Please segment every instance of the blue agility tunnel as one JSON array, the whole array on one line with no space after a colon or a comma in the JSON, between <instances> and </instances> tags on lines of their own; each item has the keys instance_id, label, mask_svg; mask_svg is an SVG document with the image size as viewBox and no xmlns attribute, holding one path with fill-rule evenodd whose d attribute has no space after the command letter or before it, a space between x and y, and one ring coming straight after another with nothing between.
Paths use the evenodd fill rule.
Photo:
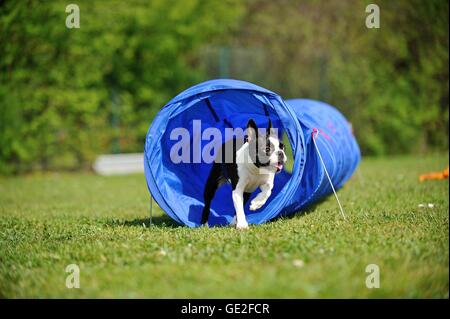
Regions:
<instances>
[{"instance_id":1,"label":"blue agility tunnel","mask_svg":"<svg viewBox=\"0 0 450 319\"><path fill-rule=\"evenodd\" d=\"M217 146L227 141L227 130L244 130L250 118L254 119L258 127L267 127L269 117L280 136L286 134L292 149L293 164L291 173L284 170L276 175L272 194L264 206L255 211L249 211L249 203L260 190L254 192L245 206L246 217L249 224L260 224L277 217L291 214L327 195L332 191L312 140L313 132L317 132L315 140L336 189L342 186L355 170L360 160L360 152L348 122L336 109L324 103L311 100L299 99L285 101L276 93L247 82L227 79L219 79L201 83L182 92L165 105L155 118L148 131L145 144L144 157L145 174L149 191L160 207L174 220L190 227L200 226L203 205L203 192L212 164L207 158L212 146ZM211 205L211 213L208 221L209 225L228 225L235 216L230 185L224 185L218 189ZM243 134L235 136L244 139Z\"/></svg>"}]
</instances>

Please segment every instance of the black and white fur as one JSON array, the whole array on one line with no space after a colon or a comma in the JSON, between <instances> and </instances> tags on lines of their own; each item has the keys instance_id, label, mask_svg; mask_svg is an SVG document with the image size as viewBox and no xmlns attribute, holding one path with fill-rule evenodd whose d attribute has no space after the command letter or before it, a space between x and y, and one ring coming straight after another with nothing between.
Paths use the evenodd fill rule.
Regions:
<instances>
[{"instance_id":1,"label":"black and white fur","mask_svg":"<svg viewBox=\"0 0 450 319\"><path fill-rule=\"evenodd\" d=\"M214 162L204 190L204 201L205 205L202 214L202 224L207 224L208 219L210 212L210 206L217 189L226 182L230 182L232 187L232 198L236 213L233 223L237 229L245 229L249 227L244 212L244 205L248 200L251 194L259 187L261 191L250 203L250 210L254 211L262 207L270 196L273 187L275 174L281 171L287 159L284 150L284 146L279 140L276 134L273 134L272 124L270 120L267 128L263 134L259 134L259 130L256 125L253 119L249 119L247 126L247 138L243 141L234 139L224 144Z\"/></svg>"}]
</instances>

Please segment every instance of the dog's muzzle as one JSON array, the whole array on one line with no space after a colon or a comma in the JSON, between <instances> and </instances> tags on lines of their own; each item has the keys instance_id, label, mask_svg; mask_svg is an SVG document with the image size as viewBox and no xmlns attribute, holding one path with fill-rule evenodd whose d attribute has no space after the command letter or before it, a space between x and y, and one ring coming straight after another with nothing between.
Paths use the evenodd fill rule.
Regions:
<instances>
[{"instance_id":1,"label":"dog's muzzle","mask_svg":"<svg viewBox=\"0 0 450 319\"><path fill-rule=\"evenodd\" d=\"M286 161L286 157L283 151L279 151L278 154L278 162L273 166L277 169L276 170L277 173L281 171L282 170L284 165Z\"/></svg>"}]
</instances>

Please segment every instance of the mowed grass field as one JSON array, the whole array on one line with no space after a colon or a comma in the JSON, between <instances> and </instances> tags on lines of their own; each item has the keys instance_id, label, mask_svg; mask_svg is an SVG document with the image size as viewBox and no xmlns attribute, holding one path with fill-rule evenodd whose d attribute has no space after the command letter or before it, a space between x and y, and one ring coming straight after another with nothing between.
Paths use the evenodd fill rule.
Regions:
<instances>
[{"instance_id":1,"label":"mowed grass field","mask_svg":"<svg viewBox=\"0 0 450 319\"><path fill-rule=\"evenodd\" d=\"M449 298L449 180L418 183L418 175L424 172L442 169L448 165L448 154L423 157L365 158L359 170L338 193L348 216L348 222L342 221L335 198L331 197L302 213L242 231L228 227L191 229L177 225L158 208L154 208L153 226L149 225L149 198L144 175L102 177L91 174L50 173L0 179L0 297L8 298L27 297L99 298L122 297L163 298L167 297L186 298L259 297L280 298L342 297ZM80 269L80 289L67 289L65 267L76 263ZM378 264L380 272L380 289L366 288L367 264ZM434 207L418 207L422 203L432 203Z\"/></svg>"}]
</instances>

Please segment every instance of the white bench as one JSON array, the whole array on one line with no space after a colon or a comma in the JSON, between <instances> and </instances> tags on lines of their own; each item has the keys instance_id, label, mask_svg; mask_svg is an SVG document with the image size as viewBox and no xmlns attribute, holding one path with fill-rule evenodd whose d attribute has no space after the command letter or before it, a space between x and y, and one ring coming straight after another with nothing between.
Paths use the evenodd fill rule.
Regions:
<instances>
[{"instance_id":1,"label":"white bench","mask_svg":"<svg viewBox=\"0 0 450 319\"><path fill-rule=\"evenodd\" d=\"M144 173L144 160L143 162L144 154L142 153L129 153L127 154L107 154L98 156L93 164L93 168L96 173L100 175L122 175L136 173Z\"/></svg>"}]
</instances>

